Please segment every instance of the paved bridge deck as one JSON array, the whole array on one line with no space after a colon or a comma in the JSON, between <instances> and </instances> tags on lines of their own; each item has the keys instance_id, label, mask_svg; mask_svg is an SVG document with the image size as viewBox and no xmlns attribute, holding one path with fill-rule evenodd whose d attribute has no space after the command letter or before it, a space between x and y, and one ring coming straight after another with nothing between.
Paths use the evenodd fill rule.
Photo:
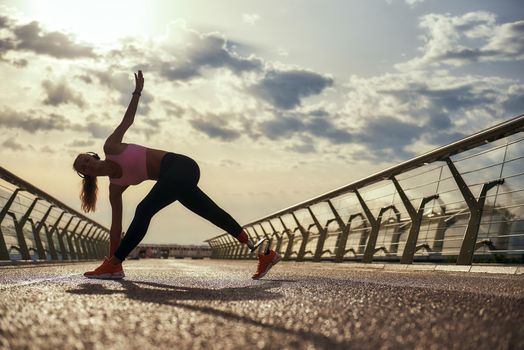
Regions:
<instances>
[{"instance_id":1,"label":"paved bridge deck","mask_svg":"<svg viewBox=\"0 0 524 350\"><path fill-rule=\"evenodd\" d=\"M282 262L263 280L253 281L249 278L255 268L254 261L188 260L153 260L125 261L126 278L120 281L87 280L80 274L97 264L89 263L0 268L0 348L7 349L185 349L379 349L408 348L431 349L451 348L460 349L524 349L524 275L513 275L428 271L395 271L355 268L347 264Z\"/></svg>"}]
</instances>

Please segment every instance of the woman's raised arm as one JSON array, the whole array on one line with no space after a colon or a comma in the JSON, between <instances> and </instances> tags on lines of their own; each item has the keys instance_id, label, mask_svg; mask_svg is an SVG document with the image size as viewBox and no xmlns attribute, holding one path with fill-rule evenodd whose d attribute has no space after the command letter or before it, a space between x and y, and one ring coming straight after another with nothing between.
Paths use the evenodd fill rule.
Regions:
<instances>
[{"instance_id":1,"label":"woman's raised arm","mask_svg":"<svg viewBox=\"0 0 524 350\"><path fill-rule=\"evenodd\" d=\"M128 107L125 113L122 121L117 127L113 133L109 136L104 145L104 148L113 144L117 144L121 143L124 135L127 130L133 123L142 89L143 89L144 81L143 75L141 70L139 70L138 75L134 72L135 80L135 89Z\"/></svg>"}]
</instances>

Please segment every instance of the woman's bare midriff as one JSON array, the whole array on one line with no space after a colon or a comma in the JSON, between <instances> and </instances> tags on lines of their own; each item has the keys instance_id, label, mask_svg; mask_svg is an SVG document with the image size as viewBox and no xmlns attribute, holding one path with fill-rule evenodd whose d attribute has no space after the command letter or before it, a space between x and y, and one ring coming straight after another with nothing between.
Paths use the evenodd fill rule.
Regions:
<instances>
[{"instance_id":1,"label":"woman's bare midriff","mask_svg":"<svg viewBox=\"0 0 524 350\"><path fill-rule=\"evenodd\" d=\"M146 155L146 161L148 176L149 179L154 180L158 180L160 169L161 161L163 157L167 152L162 150L147 148Z\"/></svg>"}]
</instances>

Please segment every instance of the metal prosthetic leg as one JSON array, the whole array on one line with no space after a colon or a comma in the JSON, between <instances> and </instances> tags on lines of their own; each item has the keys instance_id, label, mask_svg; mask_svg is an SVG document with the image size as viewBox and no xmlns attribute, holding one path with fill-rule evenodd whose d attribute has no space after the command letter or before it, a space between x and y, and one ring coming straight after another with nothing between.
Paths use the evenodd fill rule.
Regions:
<instances>
[{"instance_id":1,"label":"metal prosthetic leg","mask_svg":"<svg viewBox=\"0 0 524 350\"><path fill-rule=\"evenodd\" d=\"M271 239L266 238L262 238L254 244L249 239L247 244L251 252L252 253L256 251L265 241L267 241L267 245L264 251L265 254L269 254L270 249L271 245Z\"/></svg>"}]
</instances>

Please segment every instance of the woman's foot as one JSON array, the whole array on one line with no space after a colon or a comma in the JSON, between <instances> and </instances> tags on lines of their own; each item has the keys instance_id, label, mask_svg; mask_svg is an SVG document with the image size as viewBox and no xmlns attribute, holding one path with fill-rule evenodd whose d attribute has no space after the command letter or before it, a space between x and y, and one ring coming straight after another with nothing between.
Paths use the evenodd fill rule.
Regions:
<instances>
[{"instance_id":1,"label":"woman's foot","mask_svg":"<svg viewBox=\"0 0 524 350\"><path fill-rule=\"evenodd\" d=\"M110 263L110 258L109 260L106 256L103 263L93 271L85 272L84 276L88 278L101 279L120 279L126 276L123 271L122 264L118 264L114 265L115 264Z\"/></svg>"},{"instance_id":2,"label":"woman's foot","mask_svg":"<svg viewBox=\"0 0 524 350\"><path fill-rule=\"evenodd\" d=\"M272 250L270 250L268 254L258 254L259 262L258 266L257 271L252 277L254 279L259 279L266 275L269 270L282 259L281 255L276 252Z\"/></svg>"}]
</instances>

